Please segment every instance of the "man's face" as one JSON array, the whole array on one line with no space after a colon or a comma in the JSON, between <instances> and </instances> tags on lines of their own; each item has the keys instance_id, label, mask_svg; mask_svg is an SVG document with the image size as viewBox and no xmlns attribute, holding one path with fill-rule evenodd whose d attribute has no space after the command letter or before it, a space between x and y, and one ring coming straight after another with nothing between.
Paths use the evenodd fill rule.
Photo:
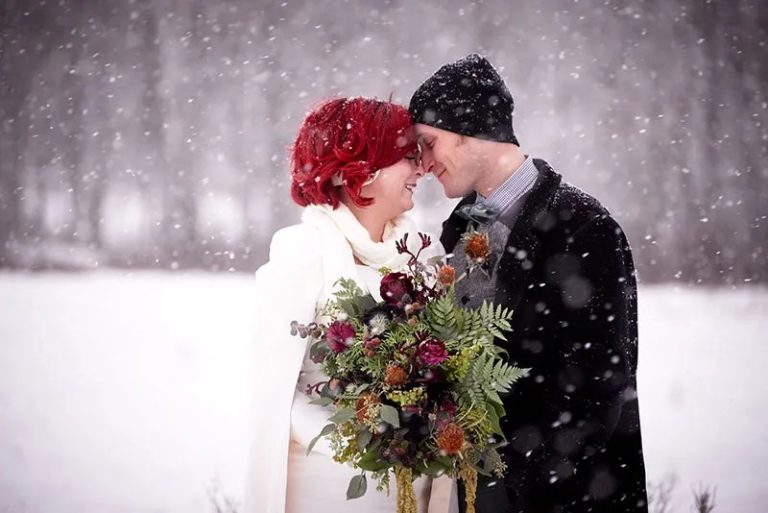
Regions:
<instances>
[{"instance_id":1,"label":"man's face","mask_svg":"<svg viewBox=\"0 0 768 513\"><path fill-rule=\"evenodd\" d=\"M471 139L449 131L418 123L414 126L422 153L422 165L425 172L431 173L440 181L448 198L457 198L465 196L473 190L475 182L482 167L474 153Z\"/></svg>"}]
</instances>

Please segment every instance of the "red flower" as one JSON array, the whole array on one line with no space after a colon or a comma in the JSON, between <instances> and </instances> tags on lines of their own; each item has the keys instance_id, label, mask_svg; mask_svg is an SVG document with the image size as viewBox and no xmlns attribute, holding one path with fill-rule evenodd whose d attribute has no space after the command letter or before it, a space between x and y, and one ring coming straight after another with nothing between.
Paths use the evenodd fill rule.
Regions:
<instances>
[{"instance_id":1,"label":"red flower","mask_svg":"<svg viewBox=\"0 0 768 513\"><path fill-rule=\"evenodd\" d=\"M452 399L448 397L444 397L441 401L439 407L441 411L449 415L454 416L458 410L456 403Z\"/></svg>"},{"instance_id":2,"label":"red flower","mask_svg":"<svg viewBox=\"0 0 768 513\"><path fill-rule=\"evenodd\" d=\"M402 273L396 272L385 275L381 280L380 291L381 296L388 305L402 308L405 303L414 301L414 286L410 277Z\"/></svg>"},{"instance_id":3,"label":"red flower","mask_svg":"<svg viewBox=\"0 0 768 513\"><path fill-rule=\"evenodd\" d=\"M336 321L329 326L325 336L328 347L335 353L339 353L347 349L352 343L356 334L353 325L347 321Z\"/></svg>"},{"instance_id":4,"label":"red flower","mask_svg":"<svg viewBox=\"0 0 768 513\"><path fill-rule=\"evenodd\" d=\"M435 338L430 338L419 343L416 351L416 355L420 364L426 366L433 367L438 365L448 358L448 352L443 341Z\"/></svg>"},{"instance_id":5,"label":"red flower","mask_svg":"<svg viewBox=\"0 0 768 513\"><path fill-rule=\"evenodd\" d=\"M464 434L462 429L456 424L448 424L437 434L437 444L441 452L441 453L449 455L454 454L458 454L461 450L464 444Z\"/></svg>"}]
</instances>

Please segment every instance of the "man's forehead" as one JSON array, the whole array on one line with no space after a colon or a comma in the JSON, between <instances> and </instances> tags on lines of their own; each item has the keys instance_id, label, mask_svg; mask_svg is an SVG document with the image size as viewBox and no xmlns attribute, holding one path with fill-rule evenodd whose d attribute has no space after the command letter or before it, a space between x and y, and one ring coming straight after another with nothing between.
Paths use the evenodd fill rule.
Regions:
<instances>
[{"instance_id":1,"label":"man's forehead","mask_svg":"<svg viewBox=\"0 0 768 513\"><path fill-rule=\"evenodd\" d=\"M443 130L441 130L426 124L420 123L414 124L414 130L417 136L420 137L429 134L436 135Z\"/></svg>"}]
</instances>

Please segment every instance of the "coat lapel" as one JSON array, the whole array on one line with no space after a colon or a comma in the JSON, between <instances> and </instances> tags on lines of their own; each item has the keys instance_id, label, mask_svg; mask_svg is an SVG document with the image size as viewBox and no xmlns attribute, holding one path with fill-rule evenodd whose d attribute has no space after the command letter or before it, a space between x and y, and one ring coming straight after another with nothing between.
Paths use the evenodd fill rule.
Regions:
<instances>
[{"instance_id":1,"label":"coat lapel","mask_svg":"<svg viewBox=\"0 0 768 513\"><path fill-rule=\"evenodd\" d=\"M561 177L544 160L534 159L534 164L539 172L539 178L526 199L510 233L497 270L499 281L495 297L496 304L504 304L515 308L524 294L527 284L527 276L533 268L541 245L541 238L544 233L553 227L555 220L553 214L548 211L548 207L561 181ZM501 284L502 283L513 285L511 290Z\"/></svg>"},{"instance_id":2,"label":"coat lapel","mask_svg":"<svg viewBox=\"0 0 768 513\"><path fill-rule=\"evenodd\" d=\"M461 236L467 229L469 221L459 216L457 212L462 205L473 204L476 200L476 193L472 193L462 199L442 226L442 232L440 240L447 253L452 253Z\"/></svg>"}]
</instances>

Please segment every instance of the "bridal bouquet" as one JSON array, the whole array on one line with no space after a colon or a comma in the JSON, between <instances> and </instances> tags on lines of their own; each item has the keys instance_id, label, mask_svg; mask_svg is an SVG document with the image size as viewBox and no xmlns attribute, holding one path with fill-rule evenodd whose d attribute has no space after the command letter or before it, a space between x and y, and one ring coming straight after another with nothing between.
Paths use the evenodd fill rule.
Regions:
<instances>
[{"instance_id":1,"label":"bridal bouquet","mask_svg":"<svg viewBox=\"0 0 768 513\"><path fill-rule=\"evenodd\" d=\"M465 481L468 512L473 512L478 473L502 477L506 468L497 450L504 442L499 420L505 413L499 393L506 392L513 383L529 371L509 365L502 357L505 351L492 341L510 329L511 311L485 303L475 310L458 307L454 292L455 269L438 261L420 262L420 253L432 243L429 237L419 233L422 248L415 255L406 247L407 236L396 244L399 252L410 256L407 272L392 272L383 268L380 288L382 303L362 291L353 280L341 279L333 299L322 308L317 322L306 325L292 324L292 333L311 338L310 356L330 379L310 386L307 392L316 398L313 403L334 409L327 425L309 445L308 454L320 437L328 437L336 461L351 464L362 472L349 482L347 499L361 497L367 490L367 474L378 482L377 489L389 491L390 475L396 476L398 513L416 513L413 480L422 475L437 476L444 473ZM467 258L478 262L477 250Z\"/></svg>"}]
</instances>

